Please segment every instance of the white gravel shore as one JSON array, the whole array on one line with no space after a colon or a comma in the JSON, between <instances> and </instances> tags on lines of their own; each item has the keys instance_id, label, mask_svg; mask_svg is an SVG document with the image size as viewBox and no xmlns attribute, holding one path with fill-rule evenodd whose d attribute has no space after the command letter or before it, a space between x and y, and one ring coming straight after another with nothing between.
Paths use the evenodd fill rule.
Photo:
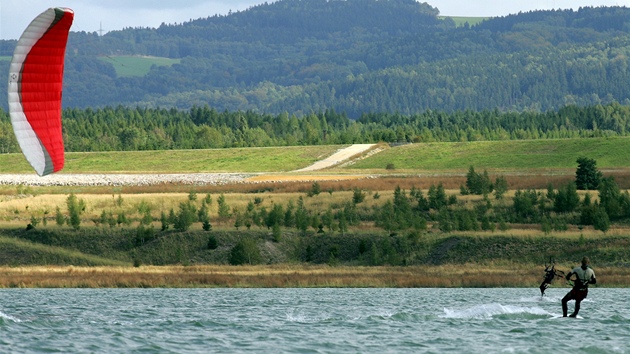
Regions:
<instances>
[{"instance_id":1,"label":"white gravel shore","mask_svg":"<svg viewBox=\"0 0 630 354\"><path fill-rule=\"evenodd\" d=\"M0 174L0 185L58 186L143 186L169 184L194 185L221 185L239 183L262 183L258 181L248 179L259 174L233 173L209 173L165 174L69 174L59 173L40 177L35 174ZM375 144L356 144L337 150L334 154L307 167L293 172L303 172L320 170L337 165L367 151L372 148ZM279 178L277 182L287 182ZM311 180L306 176L303 180Z\"/></svg>"},{"instance_id":2,"label":"white gravel shore","mask_svg":"<svg viewBox=\"0 0 630 354\"><path fill-rule=\"evenodd\" d=\"M252 174L228 173L194 173L190 174L54 174L40 177L35 174L0 174L0 185L19 185L42 186L142 186L166 184L201 185L220 185L238 183L242 183Z\"/></svg>"}]
</instances>

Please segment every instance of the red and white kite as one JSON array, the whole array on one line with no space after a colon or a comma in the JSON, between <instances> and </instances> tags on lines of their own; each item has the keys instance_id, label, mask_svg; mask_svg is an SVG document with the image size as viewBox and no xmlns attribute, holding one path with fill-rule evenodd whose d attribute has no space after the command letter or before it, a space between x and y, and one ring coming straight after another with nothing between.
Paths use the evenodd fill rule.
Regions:
<instances>
[{"instance_id":1,"label":"red and white kite","mask_svg":"<svg viewBox=\"0 0 630 354\"><path fill-rule=\"evenodd\" d=\"M62 137L61 112L62 87L65 52L69 32L75 13L69 8L50 8L34 19L26 29L17 43L9 71L8 99L10 116L16 137L23 153L38 175L43 176L61 170L64 165L64 145Z\"/></svg>"}]
</instances>

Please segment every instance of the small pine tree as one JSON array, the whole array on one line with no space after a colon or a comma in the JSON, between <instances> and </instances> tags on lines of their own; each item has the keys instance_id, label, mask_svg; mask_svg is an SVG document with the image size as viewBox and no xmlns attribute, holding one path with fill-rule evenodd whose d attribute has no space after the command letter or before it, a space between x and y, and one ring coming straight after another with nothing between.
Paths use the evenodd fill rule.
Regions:
<instances>
[{"instance_id":1,"label":"small pine tree","mask_svg":"<svg viewBox=\"0 0 630 354\"><path fill-rule=\"evenodd\" d=\"M578 166L576 172L576 179L575 183L578 190L593 190L598 189L600 181L602 178L602 173L596 169L596 161L585 157L581 157L577 159Z\"/></svg>"},{"instance_id":2,"label":"small pine tree","mask_svg":"<svg viewBox=\"0 0 630 354\"><path fill-rule=\"evenodd\" d=\"M600 206L599 206L595 208L595 209L593 217L593 226L595 230L599 230L605 233L609 230L610 226L610 220L604 208Z\"/></svg>"},{"instance_id":3,"label":"small pine tree","mask_svg":"<svg viewBox=\"0 0 630 354\"><path fill-rule=\"evenodd\" d=\"M80 228L81 220L80 216L82 211L85 209L85 205L83 201L79 201L74 194L70 194L66 200L67 207L69 215L68 223L73 229L77 230Z\"/></svg>"},{"instance_id":4,"label":"small pine tree","mask_svg":"<svg viewBox=\"0 0 630 354\"><path fill-rule=\"evenodd\" d=\"M196 201L197 199L197 193L193 190L189 192L188 199L190 201Z\"/></svg>"},{"instance_id":5,"label":"small pine tree","mask_svg":"<svg viewBox=\"0 0 630 354\"><path fill-rule=\"evenodd\" d=\"M218 248L218 241L215 235L211 233L208 239L208 243L207 245L208 249L213 250Z\"/></svg>"},{"instance_id":6,"label":"small pine tree","mask_svg":"<svg viewBox=\"0 0 630 354\"><path fill-rule=\"evenodd\" d=\"M210 231L212 230L212 226L210 222L209 218L205 220L204 220L202 224L202 229L205 231Z\"/></svg>"},{"instance_id":7,"label":"small pine tree","mask_svg":"<svg viewBox=\"0 0 630 354\"><path fill-rule=\"evenodd\" d=\"M353 191L353 197L352 199L354 204L358 204L362 203L365 199L366 195L360 188L356 188L356 186Z\"/></svg>"},{"instance_id":8,"label":"small pine tree","mask_svg":"<svg viewBox=\"0 0 630 354\"><path fill-rule=\"evenodd\" d=\"M230 211L229 207L226 202L225 197L222 193L217 200L218 206L218 215L221 219L225 219L229 218L230 214Z\"/></svg>"},{"instance_id":9,"label":"small pine tree","mask_svg":"<svg viewBox=\"0 0 630 354\"><path fill-rule=\"evenodd\" d=\"M203 222L202 223L208 219L209 219L209 210L207 205L205 201L203 201L201 207L197 212L197 217L199 222Z\"/></svg>"},{"instance_id":10,"label":"small pine tree","mask_svg":"<svg viewBox=\"0 0 630 354\"><path fill-rule=\"evenodd\" d=\"M143 225L151 225L153 221L153 218L151 214L150 210L146 210L143 215L140 221L140 224Z\"/></svg>"},{"instance_id":11,"label":"small pine tree","mask_svg":"<svg viewBox=\"0 0 630 354\"><path fill-rule=\"evenodd\" d=\"M495 179L494 187L494 191L496 199L502 199L505 193L507 192L508 188L508 184L507 180L504 176L500 176Z\"/></svg>"},{"instance_id":12,"label":"small pine tree","mask_svg":"<svg viewBox=\"0 0 630 354\"><path fill-rule=\"evenodd\" d=\"M177 215L176 220L174 224L174 228L179 231L187 231L194 222L196 218L195 208L191 201L189 201L180 203L180 210Z\"/></svg>"},{"instance_id":13,"label":"small pine tree","mask_svg":"<svg viewBox=\"0 0 630 354\"><path fill-rule=\"evenodd\" d=\"M307 194L307 196L311 197L319 195L321 192L321 187L318 182L314 182L311 187L310 191Z\"/></svg>"}]
</instances>

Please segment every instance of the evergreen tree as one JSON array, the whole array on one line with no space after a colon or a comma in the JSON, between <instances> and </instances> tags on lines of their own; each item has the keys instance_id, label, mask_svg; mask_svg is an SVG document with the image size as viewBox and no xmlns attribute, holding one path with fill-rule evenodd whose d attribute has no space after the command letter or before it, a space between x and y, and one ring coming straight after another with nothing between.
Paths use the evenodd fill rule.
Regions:
<instances>
[{"instance_id":1,"label":"evergreen tree","mask_svg":"<svg viewBox=\"0 0 630 354\"><path fill-rule=\"evenodd\" d=\"M197 218L196 217L196 209L190 200L180 203L179 208L179 212L176 217L175 223L174 224L174 228L179 231L187 231Z\"/></svg>"},{"instance_id":2,"label":"evergreen tree","mask_svg":"<svg viewBox=\"0 0 630 354\"><path fill-rule=\"evenodd\" d=\"M230 210L228 205L223 194L220 194L220 195L217 200L218 208L218 214L219 218L224 219L225 219L229 218L230 214Z\"/></svg>"},{"instance_id":3,"label":"evergreen tree","mask_svg":"<svg viewBox=\"0 0 630 354\"><path fill-rule=\"evenodd\" d=\"M576 185L573 181L568 183L564 189L560 190L554 194L554 211L561 213L566 212L570 212L574 211L577 207L579 203L579 196L577 192Z\"/></svg>"},{"instance_id":4,"label":"evergreen tree","mask_svg":"<svg viewBox=\"0 0 630 354\"><path fill-rule=\"evenodd\" d=\"M70 194L66 200L67 208L69 215L68 223L73 229L77 230L80 228L81 220L80 216L84 208L84 202L78 200L74 194Z\"/></svg>"},{"instance_id":5,"label":"evergreen tree","mask_svg":"<svg viewBox=\"0 0 630 354\"><path fill-rule=\"evenodd\" d=\"M576 181L575 181L577 189L582 190L594 190L598 189L600 181L602 178L602 173L596 169L596 161L585 157L581 157L577 159L578 166L576 172Z\"/></svg>"},{"instance_id":6,"label":"evergreen tree","mask_svg":"<svg viewBox=\"0 0 630 354\"><path fill-rule=\"evenodd\" d=\"M507 180L504 176L498 176L495 180L494 187L494 191L496 199L503 199L504 194L506 193L508 189L508 185Z\"/></svg>"},{"instance_id":7,"label":"evergreen tree","mask_svg":"<svg viewBox=\"0 0 630 354\"><path fill-rule=\"evenodd\" d=\"M66 219L64 215L62 213L59 207L56 207L55 220L57 225L59 226L63 226L63 225L66 221Z\"/></svg>"},{"instance_id":8,"label":"evergreen tree","mask_svg":"<svg viewBox=\"0 0 630 354\"><path fill-rule=\"evenodd\" d=\"M610 219L611 220L615 220L620 218L624 214L622 208L622 195L620 190L613 177L609 177L603 178L602 179L599 185L599 206L603 208Z\"/></svg>"},{"instance_id":9,"label":"evergreen tree","mask_svg":"<svg viewBox=\"0 0 630 354\"><path fill-rule=\"evenodd\" d=\"M599 230L605 233L610 227L610 220L608 215L604 209L604 208L596 206L593 215L593 226L595 230Z\"/></svg>"}]
</instances>

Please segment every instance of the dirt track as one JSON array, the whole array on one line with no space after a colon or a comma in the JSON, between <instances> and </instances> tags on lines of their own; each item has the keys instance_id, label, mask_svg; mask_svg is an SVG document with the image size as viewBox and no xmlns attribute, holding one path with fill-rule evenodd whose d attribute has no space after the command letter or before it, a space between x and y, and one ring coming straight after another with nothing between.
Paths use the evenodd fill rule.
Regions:
<instances>
[{"instance_id":1,"label":"dirt track","mask_svg":"<svg viewBox=\"0 0 630 354\"><path fill-rule=\"evenodd\" d=\"M300 169L294 172L303 172L314 171L323 169L331 167L346 161L352 157L363 153L367 151L372 148L376 144L353 144L352 146L337 151L332 155L323 160L318 161L310 166Z\"/></svg>"}]
</instances>

